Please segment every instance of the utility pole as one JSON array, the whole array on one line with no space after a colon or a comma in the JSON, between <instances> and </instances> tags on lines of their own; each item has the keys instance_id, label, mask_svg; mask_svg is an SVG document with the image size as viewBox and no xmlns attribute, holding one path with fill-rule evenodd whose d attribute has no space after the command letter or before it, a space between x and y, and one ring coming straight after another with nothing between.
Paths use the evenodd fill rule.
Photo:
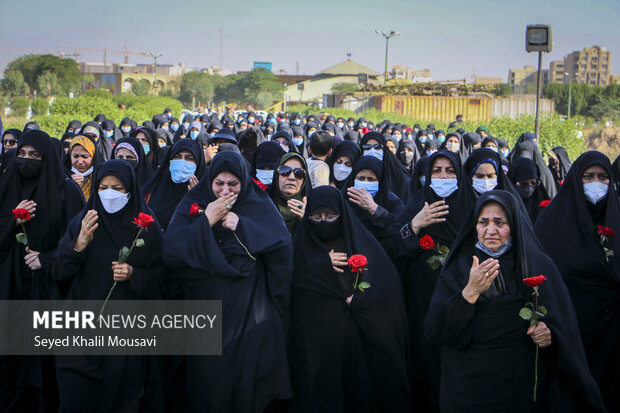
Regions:
<instances>
[{"instance_id":1,"label":"utility pole","mask_svg":"<svg viewBox=\"0 0 620 413\"><path fill-rule=\"evenodd\" d=\"M152 51L151 53L150 51L149 56L153 58L154 62L154 76L153 89L156 89L157 75L157 59L163 55L162 53L154 54Z\"/></svg>"},{"instance_id":2,"label":"utility pole","mask_svg":"<svg viewBox=\"0 0 620 413\"><path fill-rule=\"evenodd\" d=\"M567 76L569 76L569 90L568 105L567 118L570 118L571 116L571 105L572 79L572 75L567 72L563 73Z\"/></svg>"},{"instance_id":3,"label":"utility pole","mask_svg":"<svg viewBox=\"0 0 620 413\"><path fill-rule=\"evenodd\" d=\"M538 140L540 133L540 122L539 118L540 104L540 99L542 88L542 69L541 71L542 63L542 51L538 51L538 62L537 85L536 105L535 126L535 133Z\"/></svg>"},{"instance_id":4,"label":"utility pole","mask_svg":"<svg viewBox=\"0 0 620 413\"><path fill-rule=\"evenodd\" d=\"M540 122L539 118L540 108L540 99L542 87L542 52L551 52L553 45L551 33L551 26L538 24L536 25L529 25L526 27L525 46L527 52L538 52L538 62L537 85L536 105L535 128L535 133L538 140L540 143Z\"/></svg>"},{"instance_id":5,"label":"utility pole","mask_svg":"<svg viewBox=\"0 0 620 413\"><path fill-rule=\"evenodd\" d=\"M399 36L402 32L396 32L392 30L388 33L385 31L381 31L377 29L374 32L386 38L386 43L385 64L384 80L384 84L387 84L388 70L388 55L389 39L393 37Z\"/></svg>"}]
</instances>

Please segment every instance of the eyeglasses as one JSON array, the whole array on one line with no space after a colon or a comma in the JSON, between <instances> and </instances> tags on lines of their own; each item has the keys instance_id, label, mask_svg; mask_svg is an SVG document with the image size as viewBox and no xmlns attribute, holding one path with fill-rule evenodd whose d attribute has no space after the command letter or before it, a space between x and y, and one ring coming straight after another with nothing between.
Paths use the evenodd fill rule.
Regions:
<instances>
[{"instance_id":1,"label":"eyeglasses","mask_svg":"<svg viewBox=\"0 0 620 413\"><path fill-rule=\"evenodd\" d=\"M306 171L302 168L297 168L293 169L287 165L283 165L278 168L278 173L283 177L287 177L293 172L296 179L304 179L306 176Z\"/></svg>"},{"instance_id":2,"label":"eyeglasses","mask_svg":"<svg viewBox=\"0 0 620 413\"><path fill-rule=\"evenodd\" d=\"M308 219L314 222L319 222L323 221L330 222L334 222L339 218L339 214L331 214L325 216L325 219L322 218L321 215L312 215L308 216Z\"/></svg>"},{"instance_id":3,"label":"eyeglasses","mask_svg":"<svg viewBox=\"0 0 620 413\"><path fill-rule=\"evenodd\" d=\"M4 145L12 145L10 146L17 144L17 140L9 139L3 141Z\"/></svg>"},{"instance_id":4,"label":"eyeglasses","mask_svg":"<svg viewBox=\"0 0 620 413\"><path fill-rule=\"evenodd\" d=\"M367 144L362 145L362 149L364 150L377 149L382 149L382 145L378 143L373 145Z\"/></svg>"}]
</instances>

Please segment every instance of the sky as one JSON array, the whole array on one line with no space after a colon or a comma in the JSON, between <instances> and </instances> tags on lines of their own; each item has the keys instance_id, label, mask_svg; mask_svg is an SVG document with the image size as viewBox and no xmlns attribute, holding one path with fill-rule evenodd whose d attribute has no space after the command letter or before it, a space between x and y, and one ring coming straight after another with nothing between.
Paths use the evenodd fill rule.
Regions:
<instances>
[{"instance_id":1,"label":"sky","mask_svg":"<svg viewBox=\"0 0 620 413\"><path fill-rule=\"evenodd\" d=\"M252 1L172 0L54 0L28 0L25 8L23 0L0 0L3 19L0 25L0 70L4 70L7 62L25 53L57 52L61 46L99 49L143 51L163 54L158 63L169 64L184 63L187 68L201 68L219 65L221 28L223 32L223 67L235 71L250 70L254 61L272 62L274 72L282 69L291 74L296 74L296 63L300 63L300 73L313 74L347 59L347 53L352 53L352 59L379 72L384 71L385 39L375 33L375 29L401 31L401 35L389 41L389 68L396 64L415 69L430 69L433 80L471 79L472 75L507 78L508 69L537 65L537 54L524 51L525 26L529 24L548 24L552 26L553 52L543 55L543 70L553 60L561 60L568 53L595 45L611 50L611 74L620 75L620 1L616 0L456 0L315 0L307 2L275 0ZM103 52L80 50L80 61L103 62ZM140 56L130 56L130 63L150 63L152 59ZM123 62L124 55L109 53L108 62Z\"/></svg>"}]
</instances>

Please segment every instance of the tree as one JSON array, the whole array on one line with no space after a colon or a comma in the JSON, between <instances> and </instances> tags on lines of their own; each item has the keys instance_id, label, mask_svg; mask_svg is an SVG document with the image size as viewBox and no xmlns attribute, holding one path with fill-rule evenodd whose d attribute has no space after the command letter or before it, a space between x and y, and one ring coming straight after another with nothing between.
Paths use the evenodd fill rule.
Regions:
<instances>
[{"instance_id":1,"label":"tree","mask_svg":"<svg viewBox=\"0 0 620 413\"><path fill-rule=\"evenodd\" d=\"M38 90L39 94L47 98L59 95L62 91L56 74L49 71L45 71L37 78Z\"/></svg>"},{"instance_id":2,"label":"tree","mask_svg":"<svg viewBox=\"0 0 620 413\"><path fill-rule=\"evenodd\" d=\"M545 98L551 99L555 99L561 94L564 89L564 85L561 83L553 82L555 83L550 83L543 87L542 93L542 97Z\"/></svg>"},{"instance_id":3,"label":"tree","mask_svg":"<svg viewBox=\"0 0 620 413\"><path fill-rule=\"evenodd\" d=\"M357 84L353 83L345 82L341 82L343 83L337 83L333 85L332 85L331 89L332 93L340 95L348 95L360 90L359 86Z\"/></svg>"},{"instance_id":4,"label":"tree","mask_svg":"<svg viewBox=\"0 0 620 413\"><path fill-rule=\"evenodd\" d=\"M68 94L72 92L80 92L82 85L82 77L77 62L72 59L64 59L50 54L44 55L39 55L31 54L22 56L9 62L5 70L5 77L8 72L15 70L21 72L24 80L30 89L30 91L39 90L38 79L44 72L50 72L55 74L58 80L59 86L62 94Z\"/></svg>"},{"instance_id":5,"label":"tree","mask_svg":"<svg viewBox=\"0 0 620 413\"><path fill-rule=\"evenodd\" d=\"M139 96L145 96L150 94L151 92L151 85L149 81L145 79L142 79L137 82L135 82L132 86L132 91L134 95Z\"/></svg>"},{"instance_id":6,"label":"tree","mask_svg":"<svg viewBox=\"0 0 620 413\"><path fill-rule=\"evenodd\" d=\"M22 73L16 70L12 70L10 71L5 71L4 78L0 81L0 85L5 95L9 97L24 96L28 93L28 86L24 80Z\"/></svg>"},{"instance_id":7,"label":"tree","mask_svg":"<svg viewBox=\"0 0 620 413\"><path fill-rule=\"evenodd\" d=\"M513 95L512 94L512 89L510 85L505 83L500 83L494 88L493 92L495 95L500 97Z\"/></svg>"},{"instance_id":8,"label":"tree","mask_svg":"<svg viewBox=\"0 0 620 413\"><path fill-rule=\"evenodd\" d=\"M272 72L264 68L255 68L248 74L240 79L241 84L240 88L243 92L245 101L251 105L258 108L265 108L269 106L275 101L282 100L285 87Z\"/></svg>"},{"instance_id":9,"label":"tree","mask_svg":"<svg viewBox=\"0 0 620 413\"><path fill-rule=\"evenodd\" d=\"M179 100L185 104L190 105L196 102L205 103L212 101L214 95L215 85L213 78L214 76L204 72L191 71L184 74L181 78L179 96Z\"/></svg>"}]
</instances>

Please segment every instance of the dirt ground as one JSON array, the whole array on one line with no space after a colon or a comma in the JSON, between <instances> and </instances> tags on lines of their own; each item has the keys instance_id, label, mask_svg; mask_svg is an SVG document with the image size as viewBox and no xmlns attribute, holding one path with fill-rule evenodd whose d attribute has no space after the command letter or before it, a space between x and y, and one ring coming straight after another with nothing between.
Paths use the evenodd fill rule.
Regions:
<instances>
[{"instance_id":1,"label":"dirt ground","mask_svg":"<svg viewBox=\"0 0 620 413\"><path fill-rule=\"evenodd\" d=\"M588 148L597 150L606 154L612 162L620 155L620 142L619 138L620 128L613 126L606 126L598 133L591 134L586 140L586 145Z\"/></svg>"}]
</instances>

